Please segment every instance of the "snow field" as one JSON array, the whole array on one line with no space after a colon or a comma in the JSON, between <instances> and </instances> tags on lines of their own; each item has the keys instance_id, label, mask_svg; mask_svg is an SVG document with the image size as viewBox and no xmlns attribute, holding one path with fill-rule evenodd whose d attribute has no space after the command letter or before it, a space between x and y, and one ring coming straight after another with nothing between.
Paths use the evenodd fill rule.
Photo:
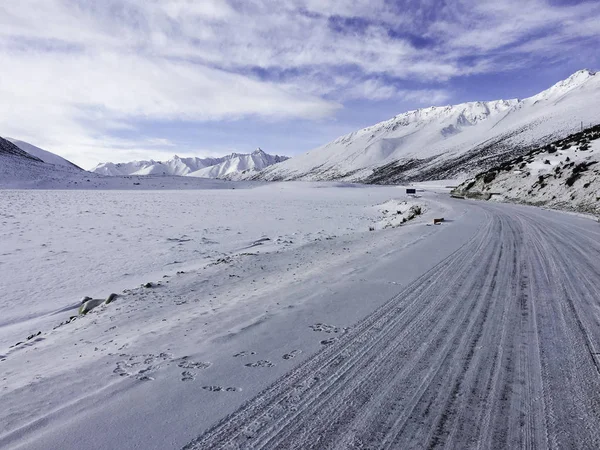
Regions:
<instances>
[{"instance_id":1,"label":"snow field","mask_svg":"<svg viewBox=\"0 0 600 450\"><path fill-rule=\"evenodd\" d=\"M14 326L27 319L39 319L71 305L85 295L98 298L180 271L200 267L233 253L286 250L318 239L324 239L368 230L379 214L373 205L404 194L399 188L336 188L323 184L307 185L302 183L295 186L277 184L249 190L211 190L178 192L84 191L4 191L0 198L2 215L2 238L0 287L4 293L0 306L3 312L0 324ZM0 331L0 343L7 344L4 333Z\"/></svg>"},{"instance_id":2,"label":"snow field","mask_svg":"<svg viewBox=\"0 0 600 450\"><path fill-rule=\"evenodd\" d=\"M190 440L218 414L226 413L312 353L335 342L351 325L397 291L400 279L389 259L399 251L409 251L414 242L436 236L441 227L423 227L428 214L398 229L369 232L368 227L378 219L377 204L405 196L400 188L298 183L266 186L250 190L177 192L11 191L9 203L14 217L3 217L12 247L2 249L2 265L11 271L2 271L2 291L12 295L3 299L2 346L0 352L1 399L6 408L0 417L0 446L21 444L36 436L34 447L60 441L62 449L89 446L89 433L75 432L70 426L82 429L81 421L95 423L94 448L128 447L143 442L147 448L177 448ZM112 290L120 294L117 299L69 322L83 294L105 299ZM449 208L432 193L422 199L434 211ZM410 264L405 276L422 269L418 264ZM177 446L165 443L166 436L176 436ZM19 265L33 270L18 271Z\"/></svg>"}]
</instances>

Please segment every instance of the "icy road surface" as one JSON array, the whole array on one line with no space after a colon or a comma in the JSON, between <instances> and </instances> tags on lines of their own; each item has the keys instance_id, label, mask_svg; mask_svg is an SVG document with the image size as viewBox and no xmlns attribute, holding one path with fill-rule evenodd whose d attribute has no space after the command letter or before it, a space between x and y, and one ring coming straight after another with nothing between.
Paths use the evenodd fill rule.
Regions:
<instances>
[{"instance_id":1,"label":"icy road surface","mask_svg":"<svg viewBox=\"0 0 600 450\"><path fill-rule=\"evenodd\" d=\"M280 379L185 448L190 449L227 448L313 448L317 449L376 448L406 449L411 448L600 448L600 233L598 223L529 208L477 203L470 208L481 210L480 227L466 244L407 286L345 334ZM399 268L404 261L399 254Z\"/></svg>"},{"instance_id":2,"label":"icy road surface","mask_svg":"<svg viewBox=\"0 0 600 450\"><path fill-rule=\"evenodd\" d=\"M364 448L600 448L600 249L600 225L590 219L528 207L450 199L447 194L423 193L424 215L397 228L384 228L386 220L409 199L397 188L286 184L216 193L111 194L87 192L85 198L53 192L38 198L63 205L64 223L51 210L26 203L28 213L5 209L4 229L12 238L4 241L1 336L7 344L0 347L0 449L59 449ZM108 295L114 284L130 287L114 301L68 323L77 299L91 290ZM49 253L38 262L34 255L38 248L58 253L61 263L53 270ZM441 226L425 226L439 215L449 219ZM153 282L150 288L139 287L139 279ZM237 205L251 205L242 215ZM53 235L45 221L58 230Z\"/></svg>"}]
</instances>

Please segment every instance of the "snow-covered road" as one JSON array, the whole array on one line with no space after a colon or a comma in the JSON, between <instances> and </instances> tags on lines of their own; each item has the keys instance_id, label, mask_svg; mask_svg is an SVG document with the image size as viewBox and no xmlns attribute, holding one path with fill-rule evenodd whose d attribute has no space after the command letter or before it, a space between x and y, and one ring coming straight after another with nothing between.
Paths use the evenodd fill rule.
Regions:
<instances>
[{"instance_id":1,"label":"snow-covered road","mask_svg":"<svg viewBox=\"0 0 600 450\"><path fill-rule=\"evenodd\" d=\"M274 241L223 256L200 267L164 276L151 288L132 288L114 302L61 327L43 330L41 335L0 355L0 448L54 449L309 448L600 448L600 376L597 366L600 349L600 225L590 219L530 207L450 199L447 195L423 194L429 209L423 217L398 228L366 231L376 216L363 208L397 195L383 188L341 189L333 187L302 192L307 215L311 213L311 197L325 202L312 214L341 223L353 219L345 235L336 235L307 227L299 244ZM295 232L293 217L304 217L296 206L276 211L287 221L286 235ZM439 213L448 220L441 226L424 226ZM294 198L278 191L282 204ZM56 322L72 313L57 311ZM278 228L263 228L275 239ZM333 216L330 204L341 208Z\"/></svg>"},{"instance_id":2,"label":"snow-covered road","mask_svg":"<svg viewBox=\"0 0 600 450\"><path fill-rule=\"evenodd\" d=\"M514 206L473 203L471 208L483 211L481 226L466 244L416 279L336 341L289 372L219 424L188 445L187 449L230 448L339 448L600 448L600 246L600 227L597 223L541 210Z\"/></svg>"}]
</instances>

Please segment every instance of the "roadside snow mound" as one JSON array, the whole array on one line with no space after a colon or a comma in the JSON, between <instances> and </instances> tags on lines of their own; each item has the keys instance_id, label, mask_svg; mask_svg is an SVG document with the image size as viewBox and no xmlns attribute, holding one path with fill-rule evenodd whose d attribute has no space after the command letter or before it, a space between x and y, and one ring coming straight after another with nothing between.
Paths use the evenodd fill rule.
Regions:
<instances>
[{"instance_id":1,"label":"roadside snow mound","mask_svg":"<svg viewBox=\"0 0 600 450\"><path fill-rule=\"evenodd\" d=\"M372 230L378 230L388 228L393 228L398 227L415 218L421 215L426 211L426 207L421 203L413 201L405 201L397 199L392 199L377 206L377 207L381 214L381 216L374 226L371 227Z\"/></svg>"},{"instance_id":2,"label":"roadside snow mound","mask_svg":"<svg viewBox=\"0 0 600 450\"><path fill-rule=\"evenodd\" d=\"M519 156L480 174L460 185L454 192L471 198L515 202L595 214L600 214L600 124L588 129L534 150L523 156Z\"/></svg>"}]
</instances>

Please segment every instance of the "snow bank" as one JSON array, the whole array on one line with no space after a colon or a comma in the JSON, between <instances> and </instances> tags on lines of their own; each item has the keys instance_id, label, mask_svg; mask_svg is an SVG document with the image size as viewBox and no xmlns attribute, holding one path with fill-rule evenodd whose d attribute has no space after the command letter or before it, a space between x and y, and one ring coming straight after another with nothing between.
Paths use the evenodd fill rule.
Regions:
<instances>
[{"instance_id":1,"label":"snow bank","mask_svg":"<svg viewBox=\"0 0 600 450\"><path fill-rule=\"evenodd\" d=\"M381 217L372 228L373 230L378 229L393 228L398 227L422 215L427 209L424 201L415 201L407 200L391 199L377 207L381 214Z\"/></svg>"}]
</instances>

